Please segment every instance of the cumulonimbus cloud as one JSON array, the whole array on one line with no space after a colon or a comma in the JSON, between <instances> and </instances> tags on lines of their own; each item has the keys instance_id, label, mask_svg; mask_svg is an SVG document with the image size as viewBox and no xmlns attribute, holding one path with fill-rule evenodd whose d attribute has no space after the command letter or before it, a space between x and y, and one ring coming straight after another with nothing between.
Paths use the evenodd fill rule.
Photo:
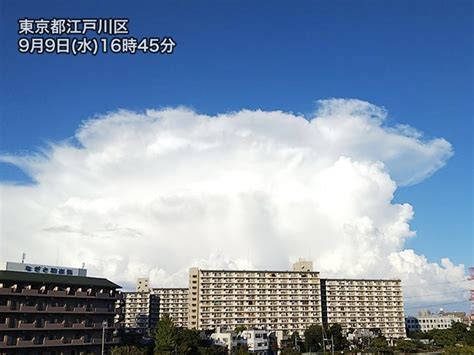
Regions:
<instances>
[{"instance_id":1,"label":"cumulonimbus cloud","mask_svg":"<svg viewBox=\"0 0 474 355\"><path fill-rule=\"evenodd\" d=\"M410 205L393 203L393 197L397 188L421 182L442 167L453 153L450 143L441 138L426 140L421 133L406 125L390 127L385 124L386 110L361 100L332 99L319 102L319 110L310 118L280 111L245 110L213 116L203 115L183 107L142 112L118 111L85 121L71 140L52 144L40 152L22 156L4 155L0 160L16 165L25 171L35 183L30 185L2 185L1 229L3 259L16 259L25 250L31 261L55 263L58 249L60 263L78 265L84 262L94 272L130 286L139 275L150 275L155 286L184 285L187 267L198 265L202 267L286 269L291 261L301 256L314 260L315 266L325 276L354 277L400 277L409 283L430 282L440 286L430 289L435 296L418 297L419 290L407 287L406 292L415 301L443 301L463 297L444 293L447 288L462 290L463 285L454 283L465 278L464 265L454 265L446 258L438 265L404 247L405 240L415 235L409 224L414 212Z\"/></svg>"}]
</instances>

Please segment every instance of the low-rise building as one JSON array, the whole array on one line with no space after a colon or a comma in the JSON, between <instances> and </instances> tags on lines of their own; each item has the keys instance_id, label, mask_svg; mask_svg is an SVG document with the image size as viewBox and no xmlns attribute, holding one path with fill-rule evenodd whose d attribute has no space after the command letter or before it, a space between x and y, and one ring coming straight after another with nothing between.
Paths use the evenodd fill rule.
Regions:
<instances>
[{"instance_id":1,"label":"low-rise building","mask_svg":"<svg viewBox=\"0 0 474 355\"><path fill-rule=\"evenodd\" d=\"M220 327L217 327L214 333L211 334L211 339L214 344L226 347L231 354L238 347L244 347L248 353L260 355L265 355L269 354L270 346L270 333L264 330L245 330L238 332L231 330L222 331Z\"/></svg>"},{"instance_id":2,"label":"low-rise building","mask_svg":"<svg viewBox=\"0 0 474 355\"><path fill-rule=\"evenodd\" d=\"M269 345L270 347L269 339L269 335L267 331L263 330L245 330L240 333L240 337L244 342L247 346L248 352L254 354L263 355L267 355L269 352Z\"/></svg>"},{"instance_id":3,"label":"low-rise building","mask_svg":"<svg viewBox=\"0 0 474 355\"><path fill-rule=\"evenodd\" d=\"M419 312L417 316L409 316L405 318L406 329L410 332L426 332L435 329L447 329L451 328L452 324L457 322L461 322L464 320L460 317L452 314L446 314L440 313L434 314L427 310L424 310Z\"/></svg>"}]
</instances>

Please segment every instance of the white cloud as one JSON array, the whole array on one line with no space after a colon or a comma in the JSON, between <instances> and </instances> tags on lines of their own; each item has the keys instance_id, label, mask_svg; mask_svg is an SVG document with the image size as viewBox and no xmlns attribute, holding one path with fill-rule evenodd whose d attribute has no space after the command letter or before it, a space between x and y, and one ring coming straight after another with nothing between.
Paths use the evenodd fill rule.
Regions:
<instances>
[{"instance_id":1,"label":"white cloud","mask_svg":"<svg viewBox=\"0 0 474 355\"><path fill-rule=\"evenodd\" d=\"M414 213L410 204L395 204L392 200L397 187L422 181L443 166L452 153L451 145L444 139L424 140L422 134L409 126L386 127L384 123L387 114L384 109L363 101L335 99L320 102L320 110L310 119L279 111L270 112L245 110L214 116L201 115L186 108L150 110L145 113L120 111L85 121L75 134L76 144L69 141L53 144L41 153L24 156L3 156L1 160L20 166L37 183L29 186L2 185L1 228L3 237L2 258L15 260L25 250L30 261L56 263L56 248L60 251L60 263L71 265L87 264L92 273L101 274L129 286L141 275L151 275L154 284L185 285L187 267L194 265L217 268L285 268L298 256L310 257L323 275L357 277L401 277L408 282L454 281L464 277L464 268L443 260L441 266L404 248L404 241L415 234L408 225Z\"/></svg>"}]
</instances>

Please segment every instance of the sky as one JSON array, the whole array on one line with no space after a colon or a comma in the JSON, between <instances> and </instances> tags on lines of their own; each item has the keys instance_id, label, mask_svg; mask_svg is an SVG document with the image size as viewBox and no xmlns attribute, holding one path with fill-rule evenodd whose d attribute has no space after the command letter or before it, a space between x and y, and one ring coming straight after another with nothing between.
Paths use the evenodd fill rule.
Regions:
<instances>
[{"instance_id":1,"label":"sky","mask_svg":"<svg viewBox=\"0 0 474 355\"><path fill-rule=\"evenodd\" d=\"M194 259L191 251L186 260L168 262L173 266L157 265L152 252L140 262L120 259L128 249L111 251L109 267L100 262L100 256L86 249L76 255L63 243L67 235L74 234L67 243L85 242L103 252L123 232L156 248L159 259L185 246L190 230L201 236L202 245L216 246L212 256L200 252L194 256L203 265L285 267L306 248L291 250L292 255L283 255L291 239L310 244L309 256L327 275L377 273L376 266L390 259L390 266L382 276L399 276L411 284L422 281L442 285L432 293L441 294L455 287L473 261L472 116L473 112L472 3L468 1L301 1L296 8L291 2L210 1L112 2L98 1L1 2L0 178L2 182L1 258L18 259L25 250L30 261L54 263L56 256L34 247L47 239L65 262L86 260L91 269L129 285L139 273L151 273L157 282L175 282ZM172 36L178 46L172 55L135 54L73 55L28 55L17 53L18 18L92 18L127 17L132 36ZM248 245L264 248L264 241L275 244L276 259L236 247L231 252L224 245L234 243L226 233L233 228ZM369 245L360 251L366 260L378 260L378 264L352 262L344 248L346 232L356 245ZM459 302L459 294L432 299L409 290L412 299L424 303ZM311 223L324 218L315 205L333 203L335 222ZM335 177L327 183L335 195L344 190L349 196L324 196L314 181L326 181L328 175ZM215 218L228 198L233 201L224 222ZM163 206L152 200L137 206L152 191L156 191ZM427 270L414 278L407 263ZM356 229L340 230L349 223L343 218L357 219ZM294 220L299 225L279 225L280 218ZM340 236L339 245L328 245L331 236ZM365 209L357 204L366 199L373 203ZM167 235L163 240L153 232L158 230ZM164 247L173 237L179 244ZM146 156L150 149L161 158ZM156 212L143 220L149 208ZM191 214L183 222L183 209ZM175 182L166 173L176 172ZM329 237L307 237L313 233ZM141 186L135 191L130 182Z\"/></svg>"}]
</instances>

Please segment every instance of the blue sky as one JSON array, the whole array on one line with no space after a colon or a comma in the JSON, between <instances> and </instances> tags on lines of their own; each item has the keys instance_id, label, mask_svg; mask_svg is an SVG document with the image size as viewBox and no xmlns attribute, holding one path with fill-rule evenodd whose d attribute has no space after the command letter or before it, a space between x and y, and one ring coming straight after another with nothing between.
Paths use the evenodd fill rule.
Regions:
<instances>
[{"instance_id":1,"label":"blue sky","mask_svg":"<svg viewBox=\"0 0 474 355\"><path fill-rule=\"evenodd\" d=\"M138 110L167 106L186 105L208 114L245 108L271 110L277 109L308 114L315 109L315 100L334 97L362 99L384 107L390 112L388 124L405 123L423 131L427 137L443 137L453 144L455 153L446 166L423 183L397 190L396 201L412 203L416 214L412 226L418 235L405 245L433 260L448 256L454 263L473 264L472 116L473 112L472 3L468 1L301 1L296 8L292 2L214 1L193 2L181 1L144 2L64 1L37 1L5 2L1 2L1 94L0 153L17 153L34 151L46 143L71 137L83 119L119 108ZM20 55L17 51L17 19L25 17L128 17L133 36L172 36L179 45L172 56L135 55L70 56L60 55ZM3 181L28 182L28 178L16 168L1 164L0 177Z\"/></svg>"}]
</instances>

